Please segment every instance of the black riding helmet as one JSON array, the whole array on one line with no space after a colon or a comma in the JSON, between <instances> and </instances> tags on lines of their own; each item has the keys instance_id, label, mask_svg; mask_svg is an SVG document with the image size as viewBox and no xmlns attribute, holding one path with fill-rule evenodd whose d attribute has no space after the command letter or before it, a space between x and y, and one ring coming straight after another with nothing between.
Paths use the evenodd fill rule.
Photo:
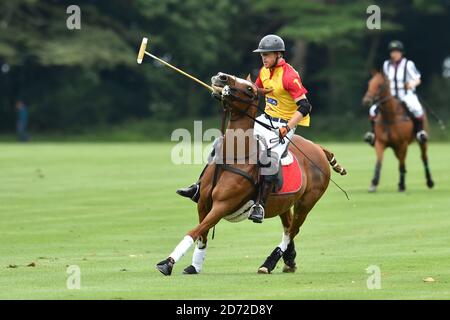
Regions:
<instances>
[{"instance_id":1,"label":"black riding helmet","mask_svg":"<svg viewBox=\"0 0 450 320\"><path fill-rule=\"evenodd\" d=\"M258 53L263 52L284 52L285 50L285 46L284 42L282 38L276 35L265 35L260 41L257 49L252 52L254 52Z\"/></svg>"},{"instance_id":2,"label":"black riding helmet","mask_svg":"<svg viewBox=\"0 0 450 320\"><path fill-rule=\"evenodd\" d=\"M390 52L396 50L400 51L400 52L404 53L404 46L402 42L398 40L394 40L390 42L388 46L388 51Z\"/></svg>"}]
</instances>

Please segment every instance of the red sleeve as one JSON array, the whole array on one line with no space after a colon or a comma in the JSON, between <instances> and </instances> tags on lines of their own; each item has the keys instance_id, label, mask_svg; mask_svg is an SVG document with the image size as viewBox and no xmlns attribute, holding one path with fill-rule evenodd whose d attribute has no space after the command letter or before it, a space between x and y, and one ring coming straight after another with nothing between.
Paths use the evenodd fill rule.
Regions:
<instances>
[{"instance_id":1,"label":"red sleeve","mask_svg":"<svg viewBox=\"0 0 450 320\"><path fill-rule=\"evenodd\" d=\"M286 91L288 91L294 100L307 93L307 89L303 86L301 79L298 73L290 65L286 65L285 69L284 67L283 77L282 82L283 80L283 87L284 87Z\"/></svg>"},{"instance_id":2,"label":"red sleeve","mask_svg":"<svg viewBox=\"0 0 450 320\"><path fill-rule=\"evenodd\" d=\"M260 77L261 71L262 70L260 70L257 78L255 82L255 85L259 88L263 88L263 84Z\"/></svg>"}]
</instances>

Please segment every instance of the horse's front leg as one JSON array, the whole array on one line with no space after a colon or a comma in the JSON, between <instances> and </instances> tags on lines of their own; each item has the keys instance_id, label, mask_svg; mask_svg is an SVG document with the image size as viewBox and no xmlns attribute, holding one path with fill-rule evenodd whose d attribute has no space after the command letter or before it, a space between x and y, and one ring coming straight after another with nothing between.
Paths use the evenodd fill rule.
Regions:
<instances>
[{"instance_id":1,"label":"horse's front leg","mask_svg":"<svg viewBox=\"0 0 450 320\"><path fill-rule=\"evenodd\" d=\"M420 144L421 152L421 156L425 171L426 181L428 188L433 188L434 184L434 182L431 176L431 172L429 168L427 153L427 142Z\"/></svg>"},{"instance_id":2,"label":"horse's front leg","mask_svg":"<svg viewBox=\"0 0 450 320\"><path fill-rule=\"evenodd\" d=\"M264 263L258 268L258 273L264 274L268 274L272 272L275 268L277 264L282 256L286 265L282 272L292 272L296 270L295 261L295 256L292 251L293 249L295 253L295 248L293 246L293 239L291 243L290 231L291 223L292 225L291 209L288 210L280 215L283 226L284 232L283 230L282 238L280 243L271 253L266 259ZM288 265L293 270L285 271L285 270Z\"/></svg>"},{"instance_id":3,"label":"horse's front leg","mask_svg":"<svg viewBox=\"0 0 450 320\"><path fill-rule=\"evenodd\" d=\"M380 141L376 140L375 144L375 148L377 160L376 162L374 175L369 188L369 192L376 192L377 187L379 183L382 164L383 157L384 153L385 145L380 142Z\"/></svg>"},{"instance_id":4,"label":"horse's front leg","mask_svg":"<svg viewBox=\"0 0 450 320\"><path fill-rule=\"evenodd\" d=\"M394 149L394 151L396 156L399 161L399 178L398 191L403 193L406 189L405 181L406 171L406 165L405 163L408 145L407 143L406 143Z\"/></svg>"},{"instance_id":5,"label":"horse's front leg","mask_svg":"<svg viewBox=\"0 0 450 320\"><path fill-rule=\"evenodd\" d=\"M156 267L159 271L165 275L171 275L174 264L180 260L186 253L195 241L200 238L201 235L204 234L211 228L218 223L223 216L227 213L228 207L226 203L222 202L215 202L211 210L197 227L190 231L188 233L176 247L168 257L168 258L158 263Z\"/></svg>"},{"instance_id":6,"label":"horse's front leg","mask_svg":"<svg viewBox=\"0 0 450 320\"><path fill-rule=\"evenodd\" d=\"M208 230L198 238L196 247L195 247L192 259L192 264L185 268L183 272L185 274L197 274L201 272L206 255L207 245L207 240L209 230ZM204 219L208 213L207 204L207 199L200 199L198 205L199 223L201 223Z\"/></svg>"},{"instance_id":7,"label":"horse's front leg","mask_svg":"<svg viewBox=\"0 0 450 320\"><path fill-rule=\"evenodd\" d=\"M207 247L207 239L208 231L197 239L197 244L194 250L192 261L191 265L190 265L184 269L183 274L198 274L201 272L206 255Z\"/></svg>"}]
</instances>

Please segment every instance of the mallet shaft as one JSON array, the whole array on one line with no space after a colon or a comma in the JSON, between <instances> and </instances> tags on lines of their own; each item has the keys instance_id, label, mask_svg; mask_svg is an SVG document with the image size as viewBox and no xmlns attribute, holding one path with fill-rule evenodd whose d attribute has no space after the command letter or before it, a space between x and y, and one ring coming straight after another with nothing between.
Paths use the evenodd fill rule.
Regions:
<instances>
[{"instance_id":1,"label":"mallet shaft","mask_svg":"<svg viewBox=\"0 0 450 320\"><path fill-rule=\"evenodd\" d=\"M149 56L167 66L178 72L195 81L203 86L212 92L214 92L214 89L210 86L200 80L181 70L176 67L152 54L145 51L145 54Z\"/></svg>"}]
</instances>

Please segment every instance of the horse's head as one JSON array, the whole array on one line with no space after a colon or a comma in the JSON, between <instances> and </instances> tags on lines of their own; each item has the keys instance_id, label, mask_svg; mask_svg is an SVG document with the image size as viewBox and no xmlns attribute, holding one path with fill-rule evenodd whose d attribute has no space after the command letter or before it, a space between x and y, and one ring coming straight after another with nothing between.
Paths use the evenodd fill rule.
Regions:
<instances>
[{"instance_id":1,"label":"horse's head","mask_svg":"<svg viewBox=\"0 0 450 320\"><path fill-rule=\"evenodd\" d=\"M384 98L390 95L389 82L387 78L380 72L373 72L372 77L368 83L368 87L367 91L364 96L362 102L363 106L367 106L368 107L379 101Z\"/></svg>"},{"instance_id":2,"label":"horse's head","mask_svg":"<svg viewBox=\"0 0 450 320\"><path fill-rule=\"evenodd\" d=\"M250 79L246 80L234 76L219 72L219 73L211 78L213 89L220 94L225 108L227 108L234 113L242 115L249 112L250 107L254 107L255 110L250 110L251 114L255 114L256 112L258 101L258 93L256 85L251 82Z\"/></svg>"}]
</instances>

